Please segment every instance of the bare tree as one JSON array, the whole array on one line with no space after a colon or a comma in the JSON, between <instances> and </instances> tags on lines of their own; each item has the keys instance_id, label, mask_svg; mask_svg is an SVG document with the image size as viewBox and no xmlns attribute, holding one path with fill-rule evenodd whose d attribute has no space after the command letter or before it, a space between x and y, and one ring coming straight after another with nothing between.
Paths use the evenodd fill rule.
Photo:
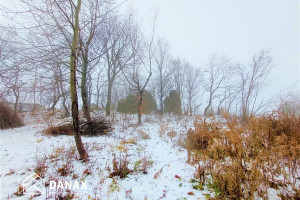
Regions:
<instances>
[{"instance_id":1,"label":"bare tree","mask_svg":"<svg viewBox=\"0 0 300 200\"><path fill-rule=\"evenodd\" d=\"M97 73L96 90L96 105L99 107L104 108L104 106L103 102L105 102L103 98L104 98L105 95L104 94L105 75L101 75L103 74L101 73L105 71L101 69L100 72ZM101 101L101 105L100 104ZM100 99L101 97L101 100Z\"/></svg>"},{"instance_id":2,"label":"bare tree","mask_svg":"<svg viewBox=\"0 0 300 200\"><path fill-rule=\"evenodd\" d=\"M130 40L132 47L136 53L133 58L133 64L130 69L123 73L126 79L130 85L138 91L138 124L142 124L142 106L143 96L145 89L149 82L150 78L152 75L152 67L154 60L154 33L155 27L156 17L155 17L152 29L152 33L149 39L141 38L140 32L136 29L134 30Z\"/></svg>"},{"instance_id":3,"label":"bare tree","mask_svg":"<svg viewBox=\"0 0 300 200\"><path fill-rule=\"evenodd\" d=\"M187 94L188 105L189 115L192 116L194 112L193 111L193 105L191 105L195 103L195 96L196 98L201 89L201 84L202 80L201 73L200 69L199 69L192 67L188 62L186 65L187 78L188 77L185 82L185 86Z\"/></svg>"},{"instance_id":4,"label":"bare tree","mask_svg":"<svg viewBox=\"0 0 300 200\"><path fill-rule=\"evenodd\" d=\"M101 0L87 0L84 5L81 20L81 28L79 37L80 47L80 57L82 62L81 73L81 83L80 87L81 91L81 96L83 104L83 110L84 116L90 124L91 121L89 103L89 98L90 94L88 93L87 82L88 77L91 70L99 63L100 59L103 54L102 47L100 44L101 34L102 34L101 29L105 27L102 26L109 11L109 3L105 1Z\"/></svg>"},{"instance_id":5,"label":"bare tree","mask_svg":"<svg viewBox=\"0 0 300 200\"><path fill-rule=\"evenodd\" d=\"M204 115L205 115L209 114L209 110L213 104L213 100L217 97L218 97L220 91L222 91L226 86L225 84L227 79L229 78L232 72L233 67L231 63L225 58L224 57L220 57L220 58L215 55L211 57L211 58L208 66L204 73L205 73L205 77L204 86L205 89L208 94L208 103L206 107L205 106Z\"/></svg>"},{"instance_id":6,"label":"bare tree","mask_svg":"<svg viewBox=\"0 0 300 200\"><path fill-rule=\"evenodd\" d=\"M165 97L171 89L172 87L172 82L171 78L172 74L169 51L168 42L164 39L159 39L157 42L156 48L154 56L155 63L155 67L154 71L156 75L155 78L155 85L158 86L157 91L159 100L160 108L160 114L163 114L164 110L163 106L163 102Z\"/></svg>"},{"instance_id":7,"label":"bare tree","mask_svg":"<svg viewBox=\"0 0 300 200\"><path fill-rule=\"evenodd\" d=\"M232 107L238 98L239 92L238 80L236 80L236 75L233 71L231 79L228 83L226 80L225 85L223 92L219 97L218 111L216 111L220 114L222 110L228 112L229 114L232 110Z\"/></svg>"},{"instance_id":8,"label":"bare tree","mask_svg":"<svg viewBox=\"0 0 300 200\"><path fill-rule=\"evenodd\" d=\"M68 77L64 72L61 65L59 65L58 68L59 78L58 80L60 91L62 98L62 105L64 109L65 113L64 112L64 117L68 117L70 115L68 106L67 105L68 98L70 93L68 91L66 88L66 79L69 79L65 77Z\"/></svg>"},{"instance_id":9,"label":"bare tree","mask_svg":"<svg viewBox=\"0 0 300 200\"><path fill-rule=\"evenodd\" d=\"M3 87L1 93L8 97L11 93L14 99L14 110L16 114L18 111L19 105L21 98L25 98L26 77L26 73L29 69L26 64L27 64L27 59L25 55L24 56L24 51L20 51L17 47L17 43L12 42L16 37L16 33L4 31L2 37L0 37L1 48L0 61L1 68L0 75L0 79Z\"/></svg>"},{"instance_id":10,"label":"bare tree","mask_svg":"<svg viewBox=\"0 0 300 200\"><path fill-rule=\"evenodd\" d=\"M78 151L80 155L80 159L85 161L88 159L88 155L84 148L81 138L80 133L79 121L78 102L76 84L76 63L78 58L77 57L78 53L77 53L79 34L79 16L81 5L81 0L78 0L75 9L74 24L72 24L73 30L73 36L71 48L70 63L70 87L71 95L72 111L73 125L76 144Z\"/></svg>"},{"instance_id":11,"label":"bare tree","mask_svg":"<svg viewBox=\"0 0 300 200\"><path fill-rule=\"evenodd\" d=\"M105 66L107 70L107 92L106 115L110 115L113 85L116 79L122 70L127 67L133 65L134 57L137 53L135 48L133 48L131 41L132 36L131 35L134 30L132 19L132 15L128 15L130 16L126 19L119 16L113 16L105 26L103 29L102 39L102 43L105 54L104 58L107 64Z\"/></svg>"},{"instance_id":12,"label":"bare tree","mask_svg":"<svg viewBox=\"0 0 300 200\"><path fill-rule=\"evenodd\" d=\"M78 50L80 26L80 17L79 15L81 7L81 0L77 0L77 4L72 0L61 1L55 0L34 1L30 0L20 0L25 11L16 13L17 14L24 17L28 20L19 25L23 30L35 32L40 38L36 42L31 41L25 37L22 38L35 49L39 50L43 53L39 55L41 62L47 62L48 60L47 54L57 55L61 51L55 52L55 50L62 44L67 46L62 46L63 51L64 50L68 49L70 53L69 62L66 61L68 57L67 56L63 57L62 63L69 64L71 101L72 105L72 113L74 133L76 144L81 160L87 160L88 156L84 148L81 138L80 133L78 111L78 103L76 83L76 76L78 57ZM61 58L61 55L56 57ZM32 56L31 59L35 59Z\"/></svg>"},{"instance_id":13,"label":"bare tree","mask_svg":"<svg viewBox=\"0 0 300 200\"><path fill-rule=\"evenodd\" d=\"M243 120L246 121L250 114L255 114L260 111L265 109L272 102L269 100L265 100L260 97L265 86L267 82L266 82L272 68L271 61L272 63L272 58L269 50L262 50L256 55L254 55L251 61L247 67L243 66L239 66L240 84L241 104L241 115Z\"/></svg>"},{"instance_id":14,"label":"bare tree","mask_svg":"<svg viewBox=\"0 0 300 200\"><path fill-rule=\"evenodd\" d=\"M171 71L172 69L172 81L176 90L179 94L181 99L182 104L181 106L182 108L184 104L185 90L185 82L187 77L186 76L187 73L186 72L185 62L183 61L178 57L178 58L171 61L172 66Z\"/></svg>"}]
</instances>

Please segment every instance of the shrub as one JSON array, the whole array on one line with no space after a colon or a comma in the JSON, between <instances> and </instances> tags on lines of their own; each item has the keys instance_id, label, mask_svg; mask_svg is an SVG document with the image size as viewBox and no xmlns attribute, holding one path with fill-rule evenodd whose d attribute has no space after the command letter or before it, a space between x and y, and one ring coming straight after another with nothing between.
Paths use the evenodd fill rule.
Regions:
<instances>
[{"instance_id":1,"label":"shrub","mask_svg":"<svg viewBox=\"0 0 300 200\"><path fill-rule=\"evenodd\" d=\"M63 164L62 167L58 168L57 171L61 176L68 176L71 172L72 174L71 167L71 166L68 162L67 164Z\"/></svg>"},{"instance_id":2,"label":"shrub","mask_svg":"<svg viewBox=\"0 0 300 200\"><path fill-rule=\"evenodd\" d=\"M132 114L137 113L137 100L135 96L133 95L128 95L125 99L121 99L118 103L116 111L122 113Z\"/></svg>"},{"instance_id":3,"label":"shrub","mask_svg":"<svg viewBox=\"0 0 300 200\"><path fill-rule=\"evenodd\" d=\"M26 190L22 185L18 185L17 191L14 193L14 195L19 196L23 196L25 194Z\"/></svg>"},{"instance_id":4,"label":"shrub","mask_svg":"<svg viewBox=\"0 0 300 200\"><path fill-rule=\"evenodd\" d=\"M128 177L126 176L133 172L133 170L130 170L128 167L129 161L128 163L127 156L128 156L126 152L126 155L122 157L121 155L118 161L115 154L113 154L113 172L108 176L111 178L115 176L118 176L123 179L124 178Z\"/></svg>"},{"instance_id":5,"label":"shrub","mask_svg":"<svg viewBox=\"0 0 300 200\"><path fill-rule=\"evenodd\" d=\"M18 117L17 113L14 112L11 107L4 102L0 102L0 129L16 128L19 127L23 126L23 124L22 120Z\"/></svg>"},{"instance_id":6,"label":"shrub","mask_svg":"<svg viewBox=\"0 0 300 200\"><path fill-rule=\"evenodd\" d=\"M118 103L116 111L121 113L134 114L138 112L138 95L128 95L125 99L121 99ZM157 109L157 106L155 101L153 97L150 92L146 91L144 91L142 105L142 113L144 114L148 114Z\"/></svg>"},{"instance_id":7,"label":"shrub","mask_svg":"<svg viewBox=\"0 0 300 200\"><path fill-rule=\"evenodd\" d=\"M180 95L177 91L173 90L172 89L169 93L169 96L166 97L164 101L165 112L168 113L180 114L182 113L181 106L181 100Z\"/></svg>"},{"instance_id":8,"label":"shrub","mask_svg":"<svg viewBox=\"0 0 300 200\"><path fill-rule=\"evenodd\" d=\"M278 112L267 116L257 117L251 117L246 125L239 123L235 117L226 117L227 122L225 127L220 123L215 121L207 122L201 119L195 122L195 130L189 129L187 137L186 144L189 154L189 161L197 166L196 178L200 178L201 183L207 183L216 193L216 197L222 199L254 199L256 194L262 198L266 199L267 189L271 187L278 190L280 196L289 199L296 198L300 190L295 186L298 184L300 165L300 118L295 116L290 116Z\"/></svg>"}]
</instances>

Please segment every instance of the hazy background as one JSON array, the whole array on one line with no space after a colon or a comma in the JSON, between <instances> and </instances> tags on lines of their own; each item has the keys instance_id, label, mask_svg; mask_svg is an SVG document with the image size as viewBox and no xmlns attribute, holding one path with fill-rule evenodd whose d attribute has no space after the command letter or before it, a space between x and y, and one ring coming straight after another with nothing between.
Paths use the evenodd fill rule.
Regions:
<instances>
[{"instance_id":1,"label":"hazy background","mask_svg":"<svg viewBox=\"0 0 300 200\"><path fill-rule=\"evenodd\" d=\"M273 94L282 91L290 90L295 91L300 91L300 64L299 60L300 54L300 4L298 0L218 0L128 0L119 0L119 2L124 2L120 8L125 12L129 9L133 10L139 17L139 20L144 27L145 31L150 31L153 21L153 14L158 11L158 15L156 29L156 34L167 39L170 43L171 53L174 57L178 56L188 61L196 67L204 68L208 62L209 58L212 54L224 55L236 62L240 62L246 64L253 55L263 49L271 49L273 60L274 68L271 79L270 90ZM16 5L13 0L0 0L2 4L9 7L13 4Z\"/></svg>"},{"instance_id":2,"label":"hazy background","mask_svg":"<svg viewBox=\"0 0 300 200\"><path fill-rule=\"evenodd\" d=\"M300 21L300 7L299 0L251 0L244 1L236 0L189 0L184 1L180 0L128 0L125 4L124 8L133 8L138 15L146 30L152 25L153 12L159 10L157 25L157 34L168 39L171 49L172 55L181 57L189 61L196 67L204 68L212 54L219 54L224 55L233 60L247 64L248 60L261 49L271 49L273 58L274 69L272 75L272 80L271 89L274 93L288 89L295 91L300 91L300 65L299 61L300 53L299 49L300 43L300 29L299 25Z\"/></svg>"}]
</instances>

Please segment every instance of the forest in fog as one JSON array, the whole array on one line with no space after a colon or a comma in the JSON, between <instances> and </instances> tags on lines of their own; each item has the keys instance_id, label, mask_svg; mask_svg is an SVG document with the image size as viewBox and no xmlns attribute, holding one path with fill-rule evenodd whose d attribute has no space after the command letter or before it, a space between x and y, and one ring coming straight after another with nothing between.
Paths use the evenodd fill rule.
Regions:
<instances>
[{"instance_id":1,"label":"forest in fog","mask_svg":"<svg viewBox=\"0 0 300 200\"><path fill-rule=\"evenodd\" d=\"M135 14L130 10L123 14L118 11L119 4L112 1L86 1L82 6L78 23L78 40L75 54L76 80L80 105L87 117L91 108L104 109L109 116L117 107L119 101L131 95L143 97L144 91L148 91L157 104L157 108L152 108L158 113L171 112L164 109L164 101L172 90L180 96L180 114L197 115L217 114L224 111L246 117L251 114L260 114L270 110L271 106L280 104L279 94L263 95L271 81L269 76L274 65L272 61L272 50L258 50L256 54L249 58L247 63L242 63L237 60L230 60L224 55L212 55L206 62L206 66L192 66L188 60L170 54L168 39L156 35L156 20L160 13L153 13L152 20L145 23L151 24L151 32L144 33L137 22ZM70 51L74 34L74 5L67 1L63 3L47 2L21 1L18 11L5 10L2 17L7 19L7 23L1 26L1 83L1 97L14 104L15 111L22 111L22 104L31 104L30 108L33 113L37 108L54 109L63 109L65 116L69 115L71 106L70 93Z\"/></svg>"},{"instance_id":2,"label":"forest in fog","mask_svg":"<svg viewBox=\"0 0 300 200\"><path fill-rule=\"evenodd\" d=\"M300 199L300 109L299 94L289 88L282 90L273 90L277 80L272 76L277 63L272 46L259 49L245 61L222 54L213 54L201 61L204 65L193 64L186 58L172 53L172 41L160 34L159 27L160 12L154 10L148 19L143 21L133 9L123 9L128 1L102 0L17 0L12 3L1 4L0 43L0 90L1 182L0 199L53 199L58 200L81 199L294 199ZM184 42L188 38L177 38Z\"/></svg>"}]
</instances>

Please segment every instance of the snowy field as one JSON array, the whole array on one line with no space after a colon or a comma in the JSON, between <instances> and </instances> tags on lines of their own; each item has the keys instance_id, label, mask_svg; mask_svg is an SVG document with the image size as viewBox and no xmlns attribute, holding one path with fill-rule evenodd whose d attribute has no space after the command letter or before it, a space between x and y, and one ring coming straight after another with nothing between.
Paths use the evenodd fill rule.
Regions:
<instances>
[{"instance_id":1,"label":"snowy field","mask_svg":"<svg viewBox=\"0 0 300 200\"><path fill-rule=\"evenodd\" d=\"M187 163L187 152L181 145L188 129L193 126L193 119L186 117L177 118L164 115L162 119L149 115L143 117L144 123L140 126L136 126L136 118L131 115L123 116L117 115L114 120L113 131L105 136L89 137L82 137L84 143L90 157L89 163L82 163L77 158L77 152L73 136L48 136L40 132L48 127L42 123L41 118L34 118L28 115L24 115L26 126L19 128L0 131L1 141L1 199L51 199L62 194L61 192L50 190L50 186L46 187L44 194L40 196L28 195L18 196L14 195L25 176L39 168L44 167L43 180L48 184L51 180L62 181L86 181L86 188L73 189L69 191L64 191L64 194L68 193L79 199L204 199L213 194L205 188L201 191L193 188L192 180L194 176L195 168ZM115 154L116 161L127 158L128 166L133 172L123 179L116 176L111 178L110 174L113 170L113 160ZM66 173L61 173L61 168L66 169ZM61 120L57 120L54 124L60 124Z\"/></svg>"}]
</instances>

